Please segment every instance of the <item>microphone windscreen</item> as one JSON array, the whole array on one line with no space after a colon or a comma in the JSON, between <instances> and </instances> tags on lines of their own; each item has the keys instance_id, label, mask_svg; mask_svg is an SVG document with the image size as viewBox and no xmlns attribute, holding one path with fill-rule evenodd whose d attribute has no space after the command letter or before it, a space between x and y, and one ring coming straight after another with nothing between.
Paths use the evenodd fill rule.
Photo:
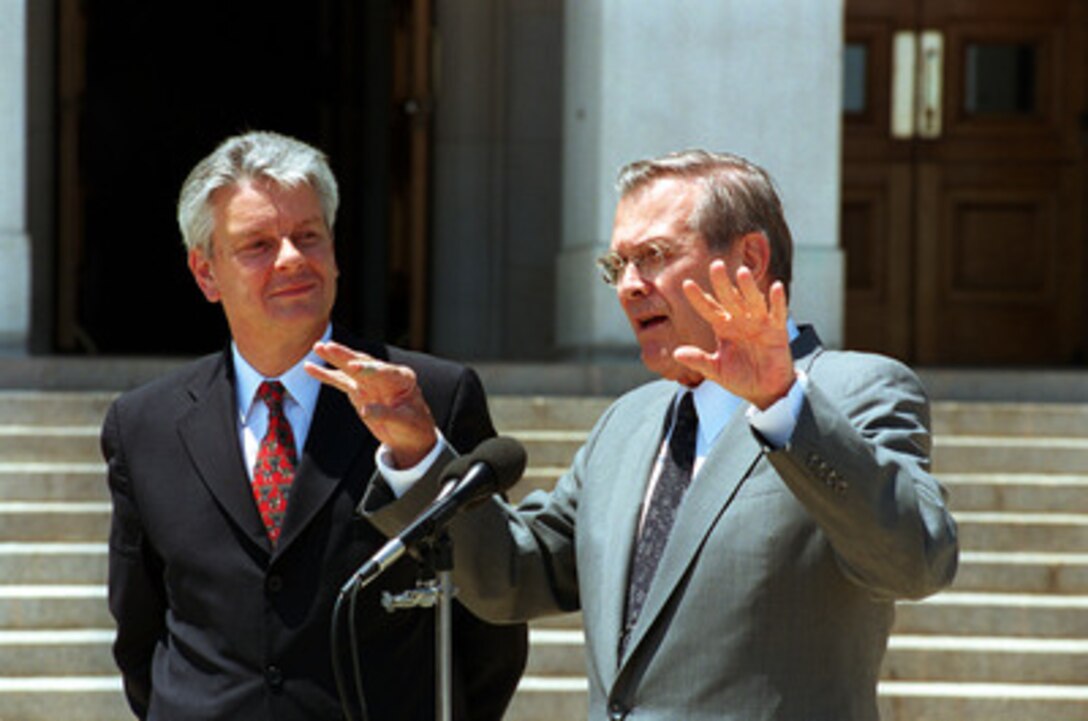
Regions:
<instances>
[{"instance_id":1,"label":"microphone windscreen","mask_svg":"<svg viewBox=\"0 0 1088 721\"><path fill-rule=\"evenodd\" d=\"M494 492L502 492L510 488L522 477L527 461L527 455L524 446L513 438L500 436L485 440L471 453L451 461L444 470L442 476L443 482L466 475L475 463L485 463L495 474L495 485Z\"/></svg>"},{"instance_id":2,"label":"microphone windscreen","mask_svg":"<svg viewBox=\"0 0 1088 721\"><path fill-rule=\"evenodd\" d=\"M456 458L449 462L444 469L441 476L441 484L443 485L451 480L463 478L466 475L471 465L477 460L474 454L468 454Z\"/></svg>"},{"instance_id":3,"label":"microphone windscreen","mask_svg":"<svg viewBox=\"0 0 1088 721\"><path fill-rule=\"evenodd\" d=\"M480 444L473 455L491 466L497 475L496 491L501 492L505 491L515 484L523 475L527 462L527 454L523 445L514 438L499 436L487 440Z\"/></svg>"}]
</instances>

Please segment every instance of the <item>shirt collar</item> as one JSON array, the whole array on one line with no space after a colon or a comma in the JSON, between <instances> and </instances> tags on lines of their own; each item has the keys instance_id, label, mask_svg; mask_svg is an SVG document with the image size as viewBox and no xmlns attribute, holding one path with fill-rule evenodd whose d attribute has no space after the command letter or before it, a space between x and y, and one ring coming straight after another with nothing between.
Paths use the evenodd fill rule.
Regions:
<instances>
[{"instance_id":1,"label":"shirt collar","mask_svg":"<svg viewBox=\"0 0 1088 721\"><path fill-rule=\"evenodd\" d=\"M278 378L266 378L248 363L239 351L236 344L232 341L231 346L236 382L236 401L240 416L244 422L251 410L256 392L261 382L265 380L279 380L284 386L288 396L300 405L309 417L315 410L321 383L306 372L304 366L307 361L322 365L322 360L312 351ZM330 323L321 338L322 343L331 339L332 327Z\"/></svg>"},{"instance_id":2,"label":"shirt collar","mask_svg":"<svg viewBox=\"0 0 1088 721\"><path fill-rule=\"evenodd\" d=\"M734 413L742 404L741 399L714 382L702 382L692 390L694 402L698 417L698 439L700 446L707 449L724 428ZM799 334L799 327L790 316L787 320L787 328L791 343ZM680 391L687 390L684 386L677 384Z\"/></svg>"}]
</instances>

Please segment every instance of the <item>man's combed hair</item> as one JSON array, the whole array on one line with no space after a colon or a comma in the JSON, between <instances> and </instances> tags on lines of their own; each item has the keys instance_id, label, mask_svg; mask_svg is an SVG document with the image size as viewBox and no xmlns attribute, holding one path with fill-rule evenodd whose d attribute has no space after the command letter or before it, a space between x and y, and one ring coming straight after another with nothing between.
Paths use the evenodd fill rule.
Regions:
<instances>
[{"instance_id":1,"label":"man's combed hair","mask_svg":"<svg viewBox=\"0 0 1088 721\"><path fill-rule=\"evenodd\" d=\"M705 190L688 222L690 228L702 235L712 251L724 252L735 239L753 232L763 233L768 239L771 249L770 274L788 289L792 276L793 242L773 180L765 170L741 157L726 153L714 153L703 150L687 150L655 158L636 161L623 167L618 174L617 185L621 198L636 194L662 178L688 179L700 183Z\"/></svg>"},{"instance_id":2,"label":"man's combed hair","mask_svg":"<svg viewBox=\"0 0 1088 721\"><path fill-rule=\"evenodd\" d=\"M212 153L197 164L183 183L177 206L177 218L185 248L210 254L214 221L211 197L216 190L246 182L266 180L288 189L308 183L317 194L328 230L332 232L339 200L337 183L324 154L306 143L274 132L253 131L224 140Z\"/></svg>"}]
</instances>

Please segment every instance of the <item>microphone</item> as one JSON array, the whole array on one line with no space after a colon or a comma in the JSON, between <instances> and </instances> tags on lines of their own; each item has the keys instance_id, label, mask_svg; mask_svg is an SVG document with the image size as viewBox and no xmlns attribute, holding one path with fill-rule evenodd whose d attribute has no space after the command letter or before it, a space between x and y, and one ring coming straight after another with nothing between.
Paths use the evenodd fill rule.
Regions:
<instances>
[{"instance_id":1,"label":"microphone","mask_svg":"<svg viewBox=\"0 0 1088 721\"><path fill-rule=\"evenodd\" d=\"M470 454L451 461L442 473L443 491L410 525L394 538L390 540L346 581L340 590L341 596L350 593L353 586L367 584L403 555L407 549L432 536L447 525L457 513L478 503L495 493L504 492L520 479L526 465L526 450L517 440L507 437L494 437L484 441Z\"/></svg>"}]
</instances>

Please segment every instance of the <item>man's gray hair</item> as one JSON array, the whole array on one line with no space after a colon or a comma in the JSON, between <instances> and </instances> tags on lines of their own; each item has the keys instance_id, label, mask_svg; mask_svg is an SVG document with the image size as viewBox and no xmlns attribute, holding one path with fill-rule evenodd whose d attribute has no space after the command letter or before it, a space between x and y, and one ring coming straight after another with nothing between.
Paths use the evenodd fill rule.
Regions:
<instances>
[{"instance_id":1,"label":"man's gray hair","mask_svg":"<svg viewBox=\"0 0 1088 721\"><path fill-rule=\"evenodd\" d=\"M182 185L177 208L177 219L185 246L189 251L198 250L207 255L211 254L214 219L211 197L218 189L251 181L268 180L287 189L308 183L315 192L322 207L325 222L331 234L339 201L337 184L324 153L301 141L274 132L254 131L228 138L195 166Z\"/></svg>"},{"instance_id":2,"label":"man's gray hair","mask_svg":"<svg viewBox=\"0 0 1088 721\"><path fill-rule=\"evenodd\" d=\"M734 240L752 232L759 232L767 237L771 247L770 275L788 289L792 274L793 242L773 180L764 169L739 156L696 149L672 153L661 157L636 161L623 167L618 174L617 187L622 199L635 194L664 178L678 178L700 183L705 190L688 221L689 227L704 237L711 252L724 252Z\"/></svg>"}]
</instances>

